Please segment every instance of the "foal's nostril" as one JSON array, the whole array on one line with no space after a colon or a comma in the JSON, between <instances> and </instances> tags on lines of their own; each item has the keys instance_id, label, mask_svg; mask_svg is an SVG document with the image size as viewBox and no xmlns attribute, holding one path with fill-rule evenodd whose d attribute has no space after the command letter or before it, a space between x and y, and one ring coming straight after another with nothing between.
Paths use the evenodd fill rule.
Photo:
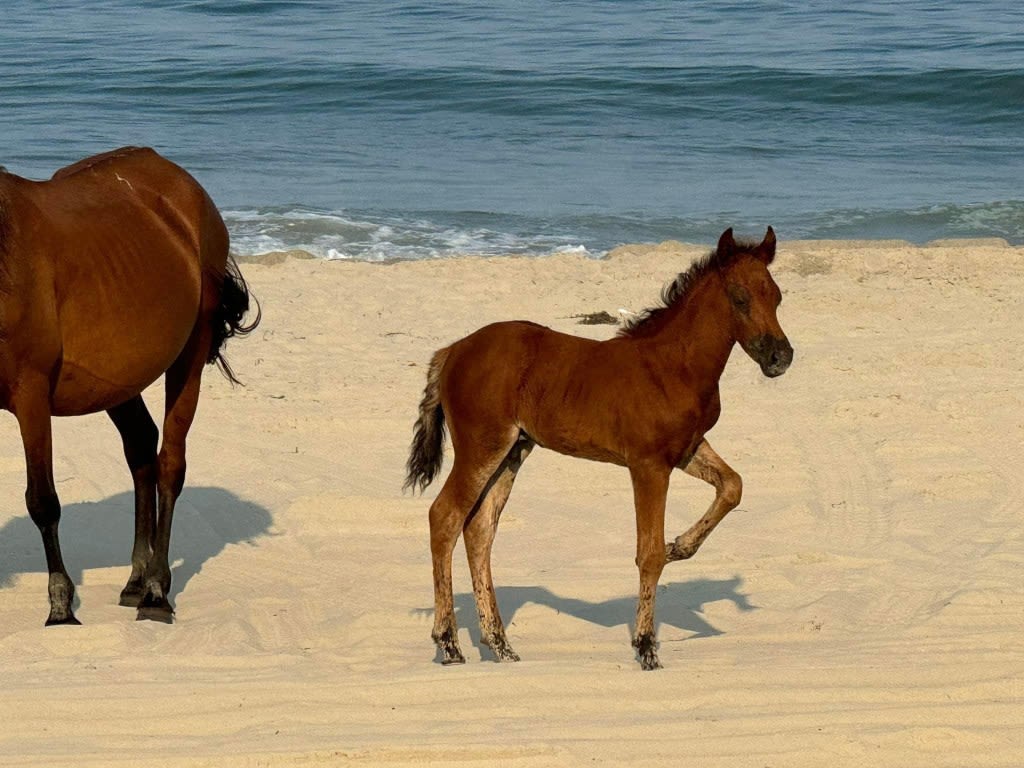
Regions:
<instances>
[{"instance_id":1,"label":"foal's nostril","mask_svg":"<svg viewBox=\"0 0 1024 768\"><path fill-rule=\"evenodd\" d=\"M792 361L793 354L793 350L787 339L774 340L766 357L766 363L764 370L766 374L773 377L780 375L786 371Z\"/></svg>"}]
</instances>

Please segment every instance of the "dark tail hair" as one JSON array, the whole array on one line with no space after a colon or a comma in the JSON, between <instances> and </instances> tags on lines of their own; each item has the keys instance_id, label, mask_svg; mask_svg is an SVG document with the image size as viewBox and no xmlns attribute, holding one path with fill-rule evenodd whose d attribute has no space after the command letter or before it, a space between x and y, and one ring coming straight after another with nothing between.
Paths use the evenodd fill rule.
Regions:
<instances>
[{"instance_id":1,"label":"dark tail hair","mask_svg":"<svg viewBox=\"0 0 1024 768\"><path fill-rule=\"evenodd\" d=\"M261 319L261 310L259 304L252 295L234 259L229 255L222 280L221 287L220 300L212 319L212 333L210 349L207 360L208 364L215 363L228 380L235 384L241 383L225 358L223 348L227 340L235 336L245 336L257 327ZM256 316L251 323L244 324L243 319L250 307L250 300L256 304Z\"/></svg>"},{"instance_id":2,"label":"dark tail hair","mask_svg":"<svg viewBox=\"0 0 1024 768\"><path fill-rule=\"evenodd\" d=\"M403 486L403 491L418 488L421 493L436 477L442 466L445 437L445 419L443 409L440 403L439 378L450 351L446 348L435 353L431 360L427 376L427 382L419 409L419 416L414 427L414 436L407 465L407 476Z\"/></svg>"}]
</instances>

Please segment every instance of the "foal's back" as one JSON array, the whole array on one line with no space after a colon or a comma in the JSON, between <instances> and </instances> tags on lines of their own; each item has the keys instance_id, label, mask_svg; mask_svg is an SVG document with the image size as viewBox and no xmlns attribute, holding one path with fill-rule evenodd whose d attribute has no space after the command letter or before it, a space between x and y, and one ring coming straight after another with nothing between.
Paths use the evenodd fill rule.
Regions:
<instances>
[{"instance_id":1,"label":"foal's back","mask_svg":"<svg viewBox=\"0 0 1024 768\"><path fill-rule=\"evenodd\" d=\"M688 383L658 370L637 340L619 337L600 341L569 335L528 321L510 321L488 325L449 346L440 379L441 401L456 450L461 440L489 441L513 429L524 431L535 443L563 454L626 465L630 454L645 449L649 443L670 447L669 452L682 454L693 446L677 437L693 425L681 423L696 418L686 404L694 399Z\"/></svg>"}]
</instances>

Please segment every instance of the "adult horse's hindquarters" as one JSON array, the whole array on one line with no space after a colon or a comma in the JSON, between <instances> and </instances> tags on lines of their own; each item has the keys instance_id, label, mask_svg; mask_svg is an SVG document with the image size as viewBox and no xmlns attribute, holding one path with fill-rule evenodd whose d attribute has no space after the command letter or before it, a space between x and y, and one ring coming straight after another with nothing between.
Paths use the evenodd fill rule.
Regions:
<instances>
[{"instance_id":1,"label":"adult horse's hindquarters","mask_svg":"<svg viewBox=\"0 0 1024 768\"><path fill-rule=\"evenodd\" d=\"M74 588L63 564L58 537L60 508L52 473L51 417L107 411L121 435L136 494L136 529L131 574L120 603L139 607L139 617L171 622L169 548L172 514L185 479L185 440L195 413L204 363L215 362L234 380L221 351L226 338L252 330L258 322L242 323L249 306L249 292L228 253L228 234L220 215L207 193L187 172L150 149L130 147L91 157L60 170L48 181L36 182L0 171L0 404L17 418L27 458L27 510L41 532L49 573L50 613L47 624L77 624L72 609ZM162 444L157 455L158 431L139 393L165 373L166 403Z\"/></svg>"}]
</instances>

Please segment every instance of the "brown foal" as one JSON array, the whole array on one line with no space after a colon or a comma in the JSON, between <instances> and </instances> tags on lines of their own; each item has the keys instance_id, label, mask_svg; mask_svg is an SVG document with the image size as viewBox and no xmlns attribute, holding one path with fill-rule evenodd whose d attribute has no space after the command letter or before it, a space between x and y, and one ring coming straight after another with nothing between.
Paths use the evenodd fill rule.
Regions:
<instances>
[{"instance_id":1,"label":"brown foal","mask_svg":"<svg viewBox=\"0 0 1024 768\"><path fill-rule=\"evenodd\" d=\"M51 417L106 411L120 434L134 485L136 524L131 576L121 595L121 604L138 608L138 617L171 622L169 547L173 509L185 481L185 440L197 408L203 364L217 362L228 377L234 379L221 351L226 338L253 330L241 322L249 306L249 292L228 253L228 233L212 200L190 174L151 150L127 147L83 160L59 171L48 181L36 182L0 171L0 406L15 414L27 457L27 510L41 533L49 572L50 624L78 624L73 612L74 586L64 566L58 535L61 510L53 478ZM157 454L158 431L139 393L164 373L166 396L162 446Z\"/></svg>"},{"instance_id":2,"label":"brown foal","mask_svg":"<svg viewBox=\"0 0 1024 768\"><path fill-rule=\"evenodd\" d=\"M435 603L434 637L444 664L465 662L458 642L452 590L452 553L461 530L464 535L483 641L501 662L519 660L507 639L492 583L490 556L497 525L519 468L535 444L574 456L627 466L634 490L640 587L633 643L643 670L660 668L654 624L655 590L665 562L691 558L717 524L740 502L741 477L720 458L703 437L720 416L719 380L736 341L770 378L784 373L794 353L776 318L782 294L768 271L777 247L771 227L761 243L736 243L731 228L723 233L715 251L678 276L663 292L663 306L645 312L613 338L602 342L570 336L527 321L491 324L433 354L408 464L406 488L425 488L441 469L446 422L454 450L454 465L429 512ZM671 471L676 467L715 486L716 496L704 517L668 545L664 537L666 499Z\"/></svg>"}]
</instances>

